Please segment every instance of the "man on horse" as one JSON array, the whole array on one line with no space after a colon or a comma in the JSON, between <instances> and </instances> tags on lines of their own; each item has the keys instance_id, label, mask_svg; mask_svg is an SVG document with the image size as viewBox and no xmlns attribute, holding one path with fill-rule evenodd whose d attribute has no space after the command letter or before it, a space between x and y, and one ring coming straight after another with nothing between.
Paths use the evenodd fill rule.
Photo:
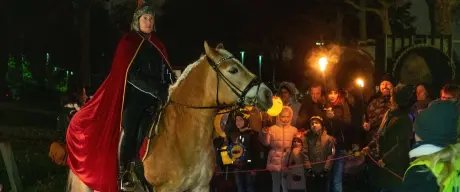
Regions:
<instances>
[{"instance_id":1,"label":"man on horse","mask_svg":"<svg viewBox=\"0 0 460 192\"><path fill-rule=\"evenodd\" d=\"M146 133L157 117L161 108L168 98L168 87L176 80L167 58L166 50L154 33L155 29L155 14L159 12L141 0L134 14L131 29L121 40L118 45L109 75L88 103L75 115L70 124L67 133L67 148L69 152L68 163L71 171L91 189L99 191L132 191L135 187L130 170L143 141ZM118 163L115 162L118 156Z\"/></svg>"}]
</instances>

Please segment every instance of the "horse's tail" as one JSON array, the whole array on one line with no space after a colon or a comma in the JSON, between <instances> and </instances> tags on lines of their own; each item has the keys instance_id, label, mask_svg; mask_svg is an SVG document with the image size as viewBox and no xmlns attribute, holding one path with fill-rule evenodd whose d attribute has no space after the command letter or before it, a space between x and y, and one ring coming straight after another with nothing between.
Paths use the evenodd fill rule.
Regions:
<instances>
[{"instance_id":1,"label":"horse's tail","mask_svg":"<svg viewBox=\"0 0 460 192\"><path fill-rule=\"evenodd\" d=\"M93 190L92 190L83 183L71 170L69 170L68 179L66 188L66 192L93 192Z\"/></svg>"}]
</instances>

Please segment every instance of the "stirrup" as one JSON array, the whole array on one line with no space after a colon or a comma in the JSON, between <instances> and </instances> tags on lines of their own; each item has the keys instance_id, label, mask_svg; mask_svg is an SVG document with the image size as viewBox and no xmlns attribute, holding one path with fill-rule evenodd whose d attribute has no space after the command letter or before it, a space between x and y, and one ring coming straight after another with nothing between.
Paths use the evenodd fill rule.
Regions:
<instances>
[{"instance_id":1,"label":"stirrup","mask_svg":"<svg viewBox=\"0 0 460 192\"><path fill-rule=\"evenodd\" d=\"M126 171L121 175L120 182L120 190L124 192L131 192L135 190L135 180L131 172L130 171ZM126 176L130 177L130 180L126 181L124 179L125 175Z\"/></svg>"},{"instance_id":2,"label":"stirrup","mask_svg":"<svg viewBox=\"0 0 460 192\"><path fill-rule=\"evenodd\" d=\"M135 164L134 162L130 162L131 166L130 169L127 170L122 173L120 179L120 190L124 192L131 192L135 191L136 187L136 183L137 179L134 170ZM125 181L124 179L126 175L131 180ZM130 185L132 186L129 186Z\"/></svg>"}]
</instances>

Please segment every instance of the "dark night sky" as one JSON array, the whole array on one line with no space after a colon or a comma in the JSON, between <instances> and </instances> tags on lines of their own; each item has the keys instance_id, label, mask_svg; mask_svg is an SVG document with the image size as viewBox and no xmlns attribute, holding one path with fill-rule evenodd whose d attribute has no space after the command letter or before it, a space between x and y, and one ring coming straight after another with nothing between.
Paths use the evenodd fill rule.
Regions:
<instances>
[{"instance_id":1,"label":"dark night sky","mask_svg":"<svg viewBox=\"0 0 460 192\"><path fill-rule=\"evenodd\" d=\"M246 51L245 63L251 71L257 72L257 54L264 54L264 79L271 78L272 65L277 69L290 72L285 74L277 73L278 79L294 81L302 81L303 73L304 58L316 41L322 36L327 40L334 37L334 25L335 13L331 7L326 5L321 5L316 1L293 0L289 2L256 0L168 0L163 7L164 15L158 18L158 34L166 44L173 66L184 66L198 59L203 51L203 41L207 40L212 45L222 42L226 48L235 54L242 50ZM2 2L7 6L0 6L0 20L6 28L0 31L2 42L6 42L0 49L4 53L11 53L20 50L29 57L34 54L39 55L49 52L54 60L55 64L64 68L77 69L79 60L79 27L75 21L75 11L70 0L27 0L21 1L7 0ZM113 13L119 13L111 16L99 5L94 5L92 10L91 25L91 67L94 73L104 75L110 66L116 44L121 36L120 29L126 30L129 26L137 0L118 0L122 2L131 2L118 9L112 9ZM418 33L427 33L429 28L426 7L424 1L412 0L413 4L411 11L413 15L419 17L415 23ZM353 40L357 35L357 21L352 10L345 15L343 31L344 39ZM279 45L289 45L294 51L294 59L288 63L270 59L270 55ZM375 28L379 28L377 22L368 21L369 37L375 37ZM460 34L458 27L453 35L458 38ZM368 19L373 20L372 15Z\"/></svg>"}]
</instances>

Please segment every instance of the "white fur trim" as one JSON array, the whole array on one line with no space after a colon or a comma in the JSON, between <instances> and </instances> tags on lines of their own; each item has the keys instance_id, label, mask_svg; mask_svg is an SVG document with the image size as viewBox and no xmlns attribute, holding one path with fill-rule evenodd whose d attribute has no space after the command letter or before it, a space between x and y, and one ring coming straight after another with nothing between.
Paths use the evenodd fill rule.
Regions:
<instances>
[{"instance_id":1,"label":"white fur trim","mask_svg":"<svg viewBox=\"0 0 460 192\"><path fill-rule=\"evenodd\" d=\"M443 148L433 145L429 144L425 144L420 146L416 148L415 148L409 152L409 157L412 158L421 156L426 155L428 155L441 151Z\"/></svg>"}]
</instances>

